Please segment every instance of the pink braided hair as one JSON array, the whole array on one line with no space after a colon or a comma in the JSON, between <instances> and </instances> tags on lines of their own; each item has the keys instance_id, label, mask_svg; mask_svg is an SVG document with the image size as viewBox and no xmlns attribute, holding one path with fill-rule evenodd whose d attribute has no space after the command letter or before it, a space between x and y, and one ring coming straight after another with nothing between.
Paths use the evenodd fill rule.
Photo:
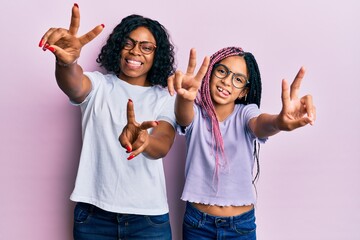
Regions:
<instances>
[{"instance_id":1,"label":"pink braided hair","mask_svg":"<svg viewBox=\"0 0 360 240\"><path fill-rule=\"evenodd\" d=\"M201 88L200 88L196 98L195 103L200 106L203 117L209 119L210 123L210 127L212 135L212 139L211 150L213 154L215 151L215 164L214 181L217 187L218 181L219 168L223 166L224 170L227 166L227 161L226 156L224 150L224 145L222 136L220 131L218 119L217 119L215 110L210 93L210 80L214 64L215 64L228 57L238 55L243 56L244 52L242 48L236 47L228 47L221 49L215 53L210 57L210 61L208 69L204 78L202 82ZM220 154L221 156L222 162L220 162Z\"/></svg>"}]
</instances>

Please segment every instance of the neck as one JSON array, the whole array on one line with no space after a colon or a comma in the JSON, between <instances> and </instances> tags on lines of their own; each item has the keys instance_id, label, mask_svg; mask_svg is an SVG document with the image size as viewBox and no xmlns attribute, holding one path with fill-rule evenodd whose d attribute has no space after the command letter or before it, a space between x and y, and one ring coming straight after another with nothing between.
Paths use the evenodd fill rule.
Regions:
<instances>
[{"instance_id":1,"label":"neck","mask_svg":"<svg viewBox=\"0 0 360 240\"><path fill-rule=\"evenodd\" d=\"M121 73L118 76L118 78L132 85L143 86L151 86L150 82L146 79L146 76L132 77L127 76Z\"/></svg>"},{"instance_id":2,"label":"neck","mask_svg":"<svg viewBox=\"0 0 360 240\"><path fill-rule=\"evenodd\" d=\"M217 118L219 122L221 122L225 120L233 111L235 106L235 103L230 103L232 104L222 105L218 104L214 104L214 106Z\"/></svg>"}]
</instances>

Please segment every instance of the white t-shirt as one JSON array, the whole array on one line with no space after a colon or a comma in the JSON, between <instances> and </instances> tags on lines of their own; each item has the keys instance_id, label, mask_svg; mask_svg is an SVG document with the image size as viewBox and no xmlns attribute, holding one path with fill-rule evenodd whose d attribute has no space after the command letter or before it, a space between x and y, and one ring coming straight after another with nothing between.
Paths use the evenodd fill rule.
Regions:
<instances>
[{"instance_id":1,"label":"white t-shirt","mask_svg":"<svg viewBox=\"0 0 360 240\"><path fill-rule=\"evenodd\" d=\"M164 172L162 159L152 160L141 154L131 160L127 160L130 154L120 145L118 138L127 122L127 103L129 98L134 102L135 118L138 123L154 120L158 121L165 120L175 127L174 103L175 97L170 96L166 89L158 86L146 87L131 85L112 74L104 75L99 72L86 72L92 83L92 90L86 99L79 105L82 113L82 136L83 142L78 172L74 190L70 199L77 202L86 202L108 211L120 213L150 215L158 215L168 213L168 207Z\"/></svg>"}]
</instances>

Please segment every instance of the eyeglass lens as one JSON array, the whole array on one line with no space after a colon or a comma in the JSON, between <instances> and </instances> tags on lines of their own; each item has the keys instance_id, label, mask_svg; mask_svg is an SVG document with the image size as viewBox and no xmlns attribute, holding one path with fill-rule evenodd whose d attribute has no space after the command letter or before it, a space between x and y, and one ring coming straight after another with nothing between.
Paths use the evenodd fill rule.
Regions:
<instances>
[{"instance_id":1,"label":"eyeglass lens","mask_svg":"<svg viewBox=\"0 0 360 240\"><path fill-rule=\"evenodd\" d=\"M130 38L126 38L128 39L125 39L124 46L123 48L127 50L131 50L139 43L139 47L140 51L144 54L150 54L155 50L156 46L156 45L150 42L144 41L140 41L140 42L134 40Z\"/></svg>"},{"instance_id":2,"label":"eyeglass lens","mask_svg":"<svg viewBox=\"0 0 360 240\"><path fill-rule=\"evenodd\" d=\"M216 64L215 67L214 72L215 76L221 79L222 79L226 78L230 73L234 74L232 76L232 84L237 88L241 88L245 86L247 82L247 80L245 76L241 74L237 74L230 71L225 65L221 64Z\"/></svg>"}]
</instances>

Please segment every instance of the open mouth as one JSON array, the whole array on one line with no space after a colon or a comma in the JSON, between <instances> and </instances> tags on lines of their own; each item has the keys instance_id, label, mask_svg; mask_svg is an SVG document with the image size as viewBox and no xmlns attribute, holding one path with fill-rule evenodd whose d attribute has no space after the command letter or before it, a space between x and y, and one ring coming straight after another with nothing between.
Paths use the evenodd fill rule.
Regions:
<instances>
[{"instance_id":1,"label":"open mouth","mask_svg":"<svg viewBox=\"0 0 360 240\"><path fill-rule=\"evenodd\" d=\"M126 59L127 64L134 67L138 67L144 64L142 62L128 59Z\"/></svg>"},{"instance_id":2,"label":"open mouth","mask_svg":"<svg viewBox=\"0 0 360 240\"><path fill-rule=\"evenodd\" d=\"M224 89L221 87L217 86L217 89L222 96L226 97L230 95L231 94L228 90Z\"/></svg>"}]
</instances>

